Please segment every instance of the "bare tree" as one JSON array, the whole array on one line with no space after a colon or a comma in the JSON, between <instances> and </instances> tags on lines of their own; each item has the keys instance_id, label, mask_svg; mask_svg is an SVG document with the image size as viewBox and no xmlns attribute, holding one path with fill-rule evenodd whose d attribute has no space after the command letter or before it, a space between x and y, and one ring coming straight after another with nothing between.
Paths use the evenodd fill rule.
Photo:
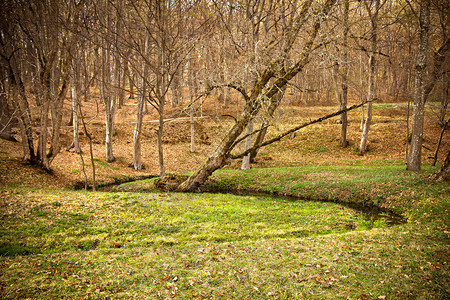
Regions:
<instances>
[{"instance_id":1,"label":"bare tree","mask_svg":"<svg viewBox=\"0 0 450 300\"><path fill-rule=\"evenodd\" d=\"M280 65L280 55L270 61L270 57L260 56L269 59L263 66L259 74L254 80L249 94L244 88L237 86L235 87L245 100L245 105L241 114L235 123L221 141L214 152L208 159L204 165L178 187L179 191L195 191L199 185L203 184L212 173L219 168L225 165L230 158L230 152L236 146L235 142L244 130L248 124L257 114L260 110L264 102L271 98L297 74L301 71L308 62L311 54L316 47L314 43L320 31L322 22L323 22L336 1L328 0L319 8L314 16L309 33L303 45L302 49L294 62L285 70ZM296 22L292 29L292 43L287 43L283 50L285 52L290 52L298 36L302 23ZM313 10L310 7L313 1L305 1L299 11L298 19L299 22L303 12L311 14Z\"/></svg>"},{"instance_id":2,"label":"bare tree","mask_svg":"<svg viewBox=\"0 0 450 300\"><path fill-rule=\"evenodd\" d=\"M3 3L0 17L4 23L1 27L1 50L2 65L8 77L8 83L12 90L11 100L17 113L24 152L24 159L40 165L45 169L49 169L51 163L60 150L59 140L62 117L62 109L68 85L68 78L71 56L77 35L65 30L72 19L72 12L75 13L84 4L71 2L68 7L57 1L39 1L23 2L19 0L9 0ZM40 106L39 121L39 132L36 152L34 146L31 108L32 102L27 91L31 86L35 87ZM30 83L29 73L37 75L34 84Z\"/></svg>"},{"instance_id":3,"label":"bare tree","mask_svg":"<svg viewBox=\"0 0 450 300\"><path fill-rule=\"evenodd\" d=\"M419 24L420 28L417 55L416 60L414 94L414 104L412 130L411 146L409 152L407 164L407 169L413 171L417 171L421 169L421 158L423 138L423 127L426 97L425 96L425 86L424 82L425 78L427 55L429 50L429 46L428 42L429 38L430 14L430 8L431 0L422 0L420 7L420 15Z\"/></svg>"},{"instance_id":4,"label":"bare tree","mask_svg":"<svg viewBox=\"0 0 450 300\"><path fill-rule=\"evenodd\" d=\"M367 12L370 16L371 30L371 39L370 37L371 44L369 58L369 80L368 84L367 105L367 116L364 123L360 145L359 149L360 153L365 153L367 150L367 144L369 132L370 127L372 118L372 109L373 101L375 97L375 89L376 67L376 56L378 45L377 47L378 23L378 18L380 7L380 0L374 0L374 5L373 11L370 7L370 3L364 2Z\"/></svg>"},{"instance_id":5,"label":"bare tree","mask_svg":"<svg viewBox=\"0 0 450 300\"><path fill-rule=\"evenodd\" d=\"M71 81L71 88L72 106L72 110L71 114L72 116L73 136L73 140L71 145L66 149L68 150L73 148L75 153L81 153L79 134L79 123L78 116L80 96L79 87L79 73L78 66L79 64L75 54L72 64Z\"/></svg>"},{"instance_id":6,"label":"bare tree","mask_svg":"<svg viewBox=\"0 0 450 300\"><path fill-rule=\"evenodd\" d=\"M343 37L343 60L344 64L342 72L342 80L341 87L342 93L338 98L340 106L339 109L344 109L347 107L348 91L348 71L349 67L348 58L348 43L349 21L349 0L345 0L343 6L344 6L343 17L343 24L344 28ZM347 128L348 120L346 112L341 115L340 119L341 123L341 143L342 147L348 147L347 134Z\"/></svg>"},{"instance_id":7,"label":"bare tree","mask_svg":"<svg viewBox=\"0 0 450 300\"><path fill-rule=\"evenodd\" d=\"M181 70L194 44L195 28L193 11L195 7L194 3L185 3L180 0L167 0L163 1L153 0L130 1L126 9L130 12L124 22L124 27L117 49L122 52L131 51L128 59L130 70L138 79L138 106L137 121L134 133L134 157L133 166L138 169L142 167L140 160L140 136L142 129L143 112L148 102L158 113L159 126L157 132L158 163L161 177L165 175L163 141L165 107L168 95L175 78L179 79Z\"/></svg>"},{"instance_id":8,"label":"bare tree","mask_svg":"<svg viewBox=\"0 0 450 300\"><path fill-rule=\"evenodd\" d=\"M140 78L140 84L138 90L137 120L136 121L133 138L134 145L133 150L133 164L134 169L139 170L143 168L142 160L141 139L142 124L144 112L144 105L146 100L147 88L147 82L145 78L148 76L148 65L144 62L142 65L142 75ZM149 41L150 37L148 31L145 36L144 47L144 55L147 57L149 54Z\"/></svg>"}]
</instances>

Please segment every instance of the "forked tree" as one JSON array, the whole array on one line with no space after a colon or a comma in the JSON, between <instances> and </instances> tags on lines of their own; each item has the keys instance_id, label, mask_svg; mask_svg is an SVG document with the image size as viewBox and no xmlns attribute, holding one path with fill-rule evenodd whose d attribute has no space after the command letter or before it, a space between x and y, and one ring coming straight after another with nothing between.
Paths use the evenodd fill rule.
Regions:
<instances>
[{"instance_id":1,"label":"forked tree","mask_svg":"<svg viewBox=\"0 0 450 300\"><path fill-rule=\"evenodd\" d=\"M299 54L296 58L294 63L290 64L288 68L284 69L282 62L282 56L278 56L271 59L267 56L268 61L264 65L261 71L254 80L250 90L248 93L244 88L236 87L245 100L245 105L241 114L234 124L223 138L212 155L207 160L203 166L192 175L184 182L177 187L178 191L193 191L206 181L213 172L226 164L230 158L231 152L236 145L236 141L243 132L249 123L259 112L263 104L270 99L296 75L300 72L308 62L311 54L319 45L315 43L322 27L322 22L326 21L326 17L336 2L335 0L327 0L322 6L311 8L312 1L304 1L298 12L299 19L305 11L311 15L311 22L308 34ZM298 20L292 28L292 40L297 40L302 23ZM284 47L283 52L289 52L293 49L294 42L288 44Z\"/></svg>"},{"instance_id":2,"label":"forked tree","mask_svg":"<svg viewBox=\"0 0 450 300\"><path fill-rule=\"evenodd\" d=\"M0 17L2 23L0 27L0 47L1 67L7 77L8 87L11 91L9 100L13 105L19 125L22 142L24 157L26 161L38 164L45 169L49 169L52 162L60 150L60 132L63 110L63 106L68 86L69 69L71 58L77 35L67 30L74 14L83 6L82 2L65 5L58 1L31 1L25 2L13 0L3 2ZM34 104L39 106L37 149L35 145L35 140L33 132L32 111ZM31 87L35 88L36 102L31 97ZM34 74L32 83L29 74Z\"/></svg>"}]
</instances>

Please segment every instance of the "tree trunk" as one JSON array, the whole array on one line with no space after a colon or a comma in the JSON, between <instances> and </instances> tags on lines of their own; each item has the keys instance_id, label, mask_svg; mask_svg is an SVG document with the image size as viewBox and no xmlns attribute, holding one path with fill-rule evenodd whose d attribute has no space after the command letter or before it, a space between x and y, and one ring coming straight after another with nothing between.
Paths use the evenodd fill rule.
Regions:
<instances>
[{"instance_id":1,"label":"tree trunk","mask_svg":"<svg viewBox=\"0 0 450 300\"><path fill-rule=\"evenodd\" d=\"M103 72L102 77L102 96L105 107L106 138L106 144L105 142L106 152L106 162L114 162L113 147L114 123L115 112L116 108L116 98L113 94L111 87L111 44L111 40L109 36L112 31L112 23L111 16L109 15L106 17L107 21L107 28L108 30L104 39L103 38L102 61L102 68ZM108 5L107 9L110 7Z\"/></svg>"},{"instance_id":2,"label":"tree trunk","mask_svg":"<svg viewBox=\"0 0 450 300\"><path fill-rule=\"evenodd\" d=\"M136 124L135 126L133 138L134 147L133 148L133 162L132 164L135 170L141 170L143 167L142 161L141 144L141 135L143 116L143 112L145 97L145 81L146 80L142 79L141 84L140 91L138 95L137 116Z\"/></svg>"},{"instance_id":3,"label":"tree trunk","mask_svg":"<svg viewBox=\"0 0 450 300\"><path fill-rule=\"evenodd\" d=\"M248 102L243 112L240 119L235 123L228 133L222 140L213 154L208 159L204 165L177 188L178 191L189 191L191 192L196 191L199 186L203 184L214 171L224 166L228 160L228 155L231 150L235 140L239 137L245 127L252 116L251 114L252 108L252 103Z\"/></svg>"},{"instance_id":4,"label":"tree trunk","mask_svg":"<svg viewBox=\"0 0 450 300\"><path fill-rule=\"evenodd\" d=\"M51 163L59 152L61 148L60 141L60 130L62 121L64 102L66 96L67 90L67 82L69 73L68 66L69 55L70 51L68 51L65 59L60 58L63 62L62 70L63 76L60 83L56 88L55 95L53 95L51 103L52 113L52 132L50 148L47 154L49 161L49 165Z\"/></svg>"},{"instance_id":5,"label":"tree trunk","mask_svg":"<svg viewBox=\"0 0 450 300\"><path fill-rule=\"evenodd\" d=\"M40 80L42 84L41 87L43 90L42 94L43 96L43 102L41 107L40 116L40 128L38 144L37 152L37 156L39 164L41 165L43 169L49 169L49 163L47 155L48 126L49 120L49 116L51 97L50 92L51 76L50 71L47 64L45 67L44 65Z\"/></svg>"},{"instance_id":6,"label":"tree trunk","mask_svg":"<svg viewBox=\"0 0 450 300\"><path fill-rule=\"evenodd\" d=\"M376 65L376 61L375 57L377 49L377 37L378 17L378 13L380 4L379 0L375 0L375 6L373 14L371 14L371 25L372 29L371 46L371 51L369 61L369 82L367 102L367 116L364 123L360 145L359 152L363 154L367 151L367 145L372 116L372 106L374 98L375 90ZM367 7L368 11L370 15L370 9L371 8Z\"/></svg>"},{"instance_id":7,"label":"tree trunk","mask_svg":"<svg viewBox=\"0 0 450 300\"><path fill-rule=\"evenodd\" d=\"M19 124L22 141L23 153L23 160L32 163L36 163L37 158L35 152L33 140L33 131L31 121L32 117L25 91L24 85L20 77L11 69L10 76L13 95L13 104L16 111L17 117Z\"/></svg>"},{"instance_id":8,"label":"tree trunk","mask_svg":"<svg viewBox=\"0 0 450 300\"><path fill-rule=\"evenodd\" d=\"M434 178L439 181L450 181L450 151L449 151L445 160L444 163L439 171L434 174Z\"/></svg>"},{"instance_id":9,"label":"tree trunk","mask_svg":"<svg viewBox=\"0 0 450 300\"><path fill-rule=\"evenodd\" d=\"M345 109L347 105L347 85L343 81L340 87L338 83L339 66L337 63L334 67L333 72L333 77L335 94L338 101L339 106L339 110ZM346 136L347 128L347 113L345 112L340 116L341 128L341 143L342 147L346 147L348 143L347 142ZM341 86L341 91L340 89Z\"/></svg>"},{"instance_id":10,"label":"tree trunk","mask_svg":"<svg viewBox=\"0 0 450 300\"><path fill-rule=\"evenodd\" d=\"M146 80L147 74L147 64L144 60L142 63L142 75L139 88L138 96L137 117L133 138L134 145L133 150L133 162L132 164L135 170L141 170L143 167L142 161L141 144L141 137L142 125L144 110L144 104L146 100L147 84ZM147 32L144 44L144 55L147 56L149 51L149 35Z\"/></svg>"},{"instance_id":11,"label":"tree trunk","mask_svg":"<svg viewBox=\"0 0 450 300\"><path fill-rule=\"evenodd\" d=\"M190 108L190 152L193 153L195 152L195 132L194 111L195 113L194 106L194 99L196 92L196 85L197 83L194 76L195 76L193 69L192 71L193 65L190 61L189 66L189 75L190 79L189 86Z\"/></svg>"},{"instance_id":12,"label":"tree trunk","mask_svg":"<svg viewBox=\"0 0 450 300\"><path fill-rule=\"evenodd\" d=\"M421 168L421 161L423 137L424 114L426 97L425 96L424 79L426 75L426 64L428 49L429 28L430 22L430 0L422 0L420 11L420 22L419 41L417 53L415 72L414 99L413 115L411 144L407 164L407 170L414 171L419 171Z\"/></svg>"},{"instance_id":13,"label":"tree trunk","mask_svg":"<svg viewBox=\"0 0 450 300\"><path fill-rule=\"evenodd\" d=\"M247 126L247 133L248 135L246 139L245 146L245 151L249 150L251 146L252 141L252 137L251 134L253 131L253 120L250 120L250 121ZM248 155L244 156L242 161L241 170L249 170L250 168L250 154L246 154Z\"/></svg>"},{"instance_id":14,"label":"tree trunk","mask_svg":"<svg viewBox=\"0 0 450 300\"><path fill-rule=\"evenodd\" d=\"M183 78L182 77L183 73L183 69L180 67L178 71L174 74L173 73L173 78L171 81L171 105L174 109L176 107L180 104L180 100L182 99L182 82Z\"/></svg>"},{"instance_id":15,"label":"tree trunk","mask_svg":"<svg viewBox=\"0 0 450 300\"><path fill-rule=\"evenodd\" d=\"M12 132L11 128L12 128L13 115L9 106L7 99L5 88L5 84L3 81L0 85L0 138L11 141L16 141L13 135L12 136Z\"/></svg>"},{"instance_id":16,"label":"tree trunk","mask_svg":"<svg viewBox=\"0 0 450 300\"><path fill-rule=\"evenodd\" d=\"M110 99L107 101L111 103L106 103L106 105L107 109L105 110L106 126L106 161L109 162L113 162L115 158L114 159L113 150L113 146L114 124L114 117L115 103L113 103L113 102L109 96Z\"/></svg>"},{"instance_id":17,"label":"tree trunk","mask_svg":"<svg viewBox=\"0 0 450 300\"><path fill-rule=\"evenodd\" d=\"M348 65L347 59L348 61L348 55L347 40L349 29L348 19L349 11L349 0L345 0L344 7L344 28L343 45L344 49L343 56L344 63L343 68L343 75L341 87L342 89L342 101L340 109L344 109L347 107L348 93ZM340 116L341 124L341 144L344 148L348 146L347 135L347 127L348 123L347 112L345 112Z\"/></svg>"},{"instance_id":18,"label":"tree trunk","mask_svg":"<svg viewBox=\"0 0 450 300\"><path fill-rule=\"evenodd\" d=\"M164 102L161 102L159 108L159 125L157 133L157 140L158 156L158 160L160 172L160 176L162 177L166 175L165 170L164 164L163 145L163 136L164 116Z\"/></svg>"},{"instance_id":19,"label":"tree trunk","mask_svg":"<svg viewBox=\"0 0 450 300\"><path fill-rule=\"evenodd\" d=\"M129 72L128 75L130 90L129 99L134 99L135 78L134 71L130 68L128 68Z\"/></svg>"},{"instance_id":20,"label":"tree trunk","mask_svg":"<svg viewBox=\"0 0 450 300\"><path fill-rule=\"evenodd\" d=\"M444 72L442 80L442 94L440 110L439 119L439 123L441 127L444 127L446 122L445 121L447 109L449 101L449 91L448 93L450 86L450 76L445 72Z\"/></svg>"},{"instance_id":21,"label":"tree trunk","mask_svg":"<svg viewBox=\"0 0 450 300\"><path fill-rule=\"evenodd\" d=\"M80 153L81 151L79 137L79 123L78 119L79 101L79 97L77 83L77 78L75 78L75 72L74 72L72 80L73 80L71 89L72 101L72 111L71 116L72 114L73 136L73 140L72 144L69 148L69 149L73 147L75 153Z\"/></svg>"},{"instance_id":22,"label":"tree trunk","mask_svg":"<svg viewBox=\"0 0 450 300\"><path fill-rule=\"evenodd\" d=\"M73 127L73 137L72 144L66 150L73 148L75 153L80 153L81 151L79 137L79 124L78 115L80 96L79 85L80 87L80 79L78 65L79 61L75 56L72 61L71 84L72 109L71 112L71 125L68 125Z\"/></svg>"}]
</instances>

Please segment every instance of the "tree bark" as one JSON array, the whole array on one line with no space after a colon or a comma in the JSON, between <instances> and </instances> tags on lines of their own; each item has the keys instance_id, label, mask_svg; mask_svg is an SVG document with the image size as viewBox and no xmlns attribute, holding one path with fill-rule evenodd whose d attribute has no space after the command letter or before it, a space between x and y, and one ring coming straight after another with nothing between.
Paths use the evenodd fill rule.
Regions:
<instances>
[{"instance_id":1,"label":"tree bark","mask_svg":"<svg viewBox=\"0 0 450 300\"><path fill-rule=\"evenodd\" d=\"M106 162L114 162L113 147L114 123L116 107L116 98L113 94L111 87L111 68L112 70L111 61L111 42L110 35L112 31L112 22L110 14L106 15L107 30L106 35L103 39L102 58L102 68L103 72L102 77L102 96L105 107L106 138L105 144L106 150ZM106 2L107 4L106 10L108 11L109 7L108 2Z\"/></svg>"},{"instance_id":2,"label":"tree bark","mask_svg":"<svg viewBox=\"0 0 450 300\"><path fill-rule=\"evenodd\" d=\"M143 117L143 113L145 97L145 80L142 80L140 90L138 94L137 117L136 123L133 136L133 160L132 165L135 170L141 170L143 167L142 161L141 138L142 125Z\"/></svg>"},{"instance_id":3,"label":"tree bark","mask_svg":"<svg viewBox=\"0 0 450 300\"><path fill-rule=\"evenodd\" d=\"M252 141L252 137L251 133L253 132L253 120L250 120L250 121L247 126L247 133L248 135L246 139L245 145L245 149L246 151L250 149ZM250 168L250 154L248 154L244 156L242 161L241 170L249 170Z\"/></svg>"},{"instance_id":4,"label":"tree bark","mask_svg":"<svg viewBox=\"0 0 450 300\"><path fill-rule=\"evenodd\" d=\"M33 139L33 131L31 122L32 118L31 112L28 101L26 96L24 84L22 80L18 74L13 71L13 67L10 67L10 76L12 88L13 96L13 104L15 109L17 113L17 118L19 122L20 131L22 140L23 154L23 160L32 163L37 163L37 158L35 152L34 144Z\"/></svg>"},{"instance_id":5,"label":"tree bark","mask_svg":"<svg viewBox=\"0 0 450 300\"><path fill-rule=\"evenodd\" d=\"M193 69L194 67L193 60L189 58L189 87L190 107L189 111L190 119L190 152L193 153L195 152L195 132L194 111L195 113L194 106L194 99L195 95L197 92L197 81L195 78L195 73Z\"/></svg>"},{"instance_id":6,"label":"tree bark","mask_svg":"<svg viewBox=\"0 0 450 300\"><path fill-rule=\"evenodd\" d=\"M49 161L47 155L47 146L48 132L49 114L51 98L51 69L51 61L46 64L42 66L42 72L40 75L40 80L41 84L43 100L40 113L40 128L38 144L37 153L38 160L43 169L49 169Z\"/></svg>"},{"instance_id":7,"label":"tree bark","mask_svg":"<svg viewBox=\"0 0 450 300\"><path fill-rule=\"evenodd\" d=\"M6 84L7 83L4 82L0 83L0 138L11 141L16 141L13 135L12 134L12 129L13 113L12 113L8 103L6 94L6 90L5 88Z\"/></svg>"},{"instance_id":8,"label":"tree bark","mask_svg":"<svg viewBox=\"0 0 450 300\"><path fill-rule=\"evenodd\" d=\"M141 138L142 124L144 112L144 104L146 100L147 86L146 78L148 73L148 67L146 62L142 60L142 75L140 79L140 85L138 91L137 119L134 131L133 140L134 145L133 150L133 162L132 164L135 170L141 170L143 167L142 161ZM147 31L144 43L144 55L147 56L149 52L149 34Z\"/></svg>"},{"instance_id":9,"label":"tree bark","mask_svg":"<svg viewBox=\"0 0 450 300\"><path fill-rule=\"evenodd\" d=\"M79 127L78 114L79 98L77 86L76 81L76 79L73 79L72 87L71 91L72 99L72 116L73 136L73 140L72 144L75 153L79 153L81 152L79 136Z\"/></svg>"},{"instance_id":10,"label":"tree bark","mask_svg":"<svg viewBox=\"0 0 450 300\"><path fill-rule=\"evenodd\" d=\"M159 106L159 125L157 133L157 138L158 158L159 168L160 172L160 176L163 177L166 175L165 170L164 163L163 142L163 138L164 118L164 102L161 102Z\"/></svg>"},{"instance_id":11,"label":"tree bark","mask_svg":"<svg viewBox=\"0 0 450 300\"><path fill-rule=\"evenodd\" d=\"M71 86L72 108L71 115L73 131L73 139L72 143L67 150L74 148L74 153L79 153L81 152L79 136L79 122L78 118L79 102L80 101L79 96L79 89L80 78L78 74L78 61L74 56L73 61L71 80Z\"/></svg>"},{"instance_id":12,"label":"tree bark","mask_svg":"<svg viewBox=\"0 0 450 300\"><path fill-rule=\"evenodd\" d=\"M348 57L348 52L347 41L349 29L348 19L349 15L349 0L345 0L344 5L344 24L343 47L343 58L344 62L343 69L341 89L342 89L342 101L340 109L344 109L347 107L348 93L348 61L347 63ZM341 116L340 121L341 119L341 144L344 148L348 146L347 135L347 129L348 123L347 112L344 112Z\"/></svg>"},{"instance_id":13,"label":"tree bark","mask_svg":"<svg viewBox=\"0 0 450 300\"><path fill-rule=\"evenodd\" d=\"M380 0L375 0L375 10L372 15L370 12L370 9L367 5L367 9L371 17L371 26L372 30L371 45L371 51L369 61L369 77L367 103L367 116L364 123L360 145L359 152L363 154L367 151L367 146L368 138L372 117L372 106L374 98L375 90L376 64L376 60L375 56L377 51L377 39L378 15L380 4Z\"/></svg>"},{"instance_id":14,"label":"tree bark","mask_svg":"<svg viewBox=\"0 0 450 300\"><path fill-rule=\"evenodd\" d=\"M409 155L407 163L407 170L414 171L420 171L421 167L421 159L422 151L425 105L426 98L424 82L425 77L427 56L429 45L428 46L430 19L430 0L422 0L420 11L420 25L419 38L416 62L415 73L414 100L412 130L411 147L410 145Z\"/></svg>"},{"instance_id":15,"label":"tree bark","mask_svg":"<svg viewBox=\"0 0 450 300\"><path fill-rule=\"evenodd\" d=\"M68 61L71 59L70 55L71 51L70 50L66 52L66 56L64 59L60 58L62 61L62 65L61 70L63 74L60 85L57 86L55 93L52 97L51 107L52 109L52 132L50 148L47 154L49 161L50 165L54 159L60 151L61 147L60 140L60 131L62 122L64 101L66 96L68 86L67 82L69 74L68 65L69 65Z\"/></svg>"},{"instance_id":16,"label":"tree bark","mask_svg":"<svg viewBox=\"0 0 450 300\"><path fill-rule=\"evenodd\" d=\"M450 76L445 72L444 72L442 80L443 81L442 92L441 104L440 108L439 121L440 126L443 127L445 126L445 121L447 109L449 101L449 91L448 93L450 86Z\"/></svg>"}]
</instances>

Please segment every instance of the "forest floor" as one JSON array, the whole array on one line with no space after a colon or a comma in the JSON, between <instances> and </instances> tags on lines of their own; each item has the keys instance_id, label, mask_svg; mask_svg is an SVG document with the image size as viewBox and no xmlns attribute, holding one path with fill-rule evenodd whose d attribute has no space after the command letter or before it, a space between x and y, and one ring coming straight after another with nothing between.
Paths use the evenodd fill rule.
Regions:
<instances>
[{"instance_id":1,"label":"forest floor","mask_svg":"<svg viewBox=\"0 0 450 300\"><path fill-rule=\"evenodd\" d=\"M358 149L361 136L360 128L361 110L356 110L349 112L348 138L349 146L345 148L340 147L340 125L337 117L307 127L299 131L293 136L287 137L276 143L261 149L255 163L251 167L258 168L284 166L327 165L348 165L355 161L362 163L377 160L405 161L406 139L406 119L407 103L374 103L374 114L368 141L368 152L363 156L359 155ZM93 151L95 162L97 182L108 184L133 178L159 175L156 133L158 126L156 112L150 107L149 114L145 115L142 135L142 158L145 169L138 171L129 166L133 160L133 131L135 123L136 104L127 103L117 113L113 149L115 161L111 163L106 163L105 130L103 113L90 104L85 106L87 120L97 119L88 123L88 131L93 137ZM53 176L35 176L42 171L21 164L22 149L20 143L0 140L0 185L8 184L27 185L31 187L64 187L78 185L86 180L84 169L90 182L92 175L92 166L90 162L88 139L81 132L82 157L72 151L64 151L72 143L72 127L63 126L61 138L62 149L51 165ZM179 110L168 107L167 119L175 119L165 123L164 134L164 157L166 173L179 173L193 171L200 167L215 148L224 133L234 121L231 117L218 114L217 109L213 107L205 107L201 118L195 119L195 153L190 153L190 124L186 114L179 114ZM277 134L295 126L335 111L336 106L306 107L287 106L279 109L268 132L269 137ZM432 163L441 130L436 121L439 109L438 103L432 103L427 106L424 135L423 163ZM447 129L444 135L438 156L438 163L442 162L450 147L450 133ZM240 169L240 161L234 160L228 168ZM230 115L236 115L234 106L230 106L226 112ZM244 149L242 142L237 149Z\"/></svg>"},{"instance_id":2,"label":"forest floor","mask_svg":"<svg viewBox=\"0 0 450 300\"><path fill-rule=\"evenodd\" d=\"M154 189L154 178L118 184L134 178L158 175L155 113L146 115L143 145L144 170L136 171L129 167L132 160L132 136L135 106L128 104L118 111L114 151L116 159L112 164L105 161L104 129L101 121L91 122L87 129L94 134L94 152L98 183L102 185L117 184L97 193L73 189L85 180L80 155L63 150L53 163L51 174L21 163L21 144L0 140L0 297L6 299L98 298L177 299L300 299L448 299L450 295L449 243L450 239L450 188L448 183L432 181L431 177L450 148L450 134L446 131L436 167L430 166L441 130L437 124L438 105L427 106L423 171L414 173L405 171L406 103L381 103L374 106L374 117L369 138L369 151L363 156L358 154L360 110L349 113L349 148L339 146L340 126L335 118L303 129L295 135L262 149L251 170L241 172L239 160L215 173L205 189L215 193L183 194L160 192ZM196 153L189 152L189 121L185 119L167 122L164 149L167 173L188 173L198 168L219 142L220 136L232 122L232 118L215 115L215 108L204 108L204 118L196 120ZM335 107L283 107L279 112L269 134L273 135L301 123L333 111ZM82 135L83 154L87 177L91 178L87 139ZM64 148L70 144L71 129L66 127L62 139ZM364 206L377 211L376 215L368 215L354 205ZM93 118L96 108L85 108ZM187 116L173 113L167 118ZM386 217L393 214L397 222Z\"/></svg>"}]
</instances>

